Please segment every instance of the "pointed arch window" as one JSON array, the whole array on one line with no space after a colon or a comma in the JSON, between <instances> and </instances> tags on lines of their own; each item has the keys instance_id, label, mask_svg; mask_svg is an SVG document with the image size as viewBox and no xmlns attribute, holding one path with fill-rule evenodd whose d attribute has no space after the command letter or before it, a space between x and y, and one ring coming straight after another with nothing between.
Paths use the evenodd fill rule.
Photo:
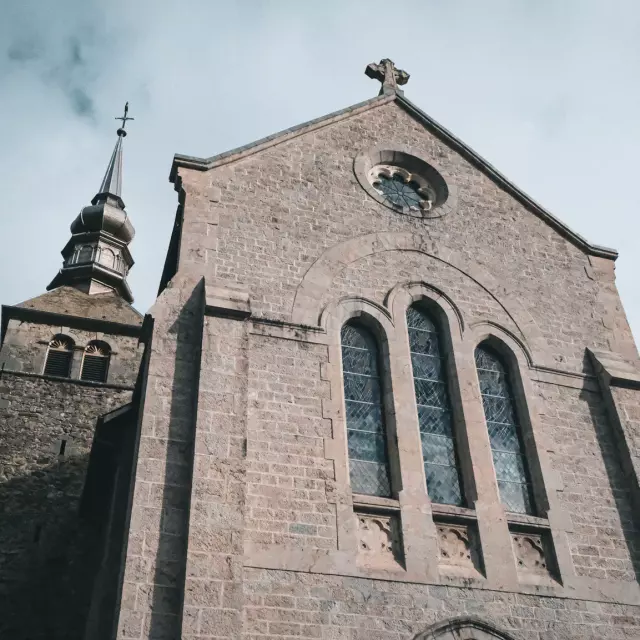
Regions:
<instances>
[{"instance_id":1,"label":"pointed arch window","mask_svg":"<svg viewBox=\"0 0 640 640\"><path fill-rule=\"evenodd\" d=\"M43 374L46 375L68 378L70 376L73 353L74 342L69 337L62 335L57 335L49 342Z\"/></svg>"},{"instance_id":2,"label":"pointed arch window","mask_svg":"<svg viewBox=\"0 0 640 640\"><path fill-rule=\"evenodd\" d=\"M98 341L92 341L87 346L84 352L80 379L95 382L106 382L107 378L111 351L109 345L104 342Z\"/></svg>"},{"instance_id":3,"label":"pointed arch window","mask_svg":"<svg viewBox=\"0 0 640 640\"><path fill-rule=\"evenodd\" d=\"M511 387L508 368L502 357L488 345L482 344L475 349L475 359L486 421L501 501L507 511L533 515L535 511L529 472L522 439L522 429L518 419L518 414Z\"/></svg>"},{"instance_id":4,"label":"pointed arch window","mask_svg":"<svg viewBox=\"0 0 640 640\"><path fill-rule=\"evenodd\" d=\"M352 491L356 493L386 497L391 496L391 486L381 378L380 374L378 345L373 335L364 327L355 323L344 324L341 332L342 358L350 475Z\"/></svg>"},{"instance_id":5,"label":"pointed arch window","mask_svg":"<svg viewBox=\"0 0 640 640\"><path fill-rule=\"evenodd\" d=\"M428 496L432 502L460 506L464 504L464 497L461 484L453 423L453 414L449 396L445 362L442 346L442 342L437 325L423 309L415 305L407 310L407 321L419 425Z\"/></svg>"}]
</instances>

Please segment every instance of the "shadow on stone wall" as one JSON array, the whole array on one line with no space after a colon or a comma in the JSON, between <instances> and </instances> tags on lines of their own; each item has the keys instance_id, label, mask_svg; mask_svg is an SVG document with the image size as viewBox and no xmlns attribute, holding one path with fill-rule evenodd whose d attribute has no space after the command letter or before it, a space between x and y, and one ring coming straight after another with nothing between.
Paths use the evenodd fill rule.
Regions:
<instances>
[{"instance_id":1,"label":"shadow on stone wall","mask_svg":"<svg viewBox=\"0 0 640 640\"><path fill-rule=\"evenodd\" d=\"M181 633L188 535L189 509L194 456L193 452L197 407L204 309L203 282L195 288L168 332L169 336L175 336L176 348L174 376L170 402L170 418L168 430L167 463L161 498L162 512L159 541L155 564L154 591L149 634L149 639L180 638Z\"/></svg>"},{"instance_id":2,"label":"shadow on stone wall","mask_svg":"<svg viewBox=\"0 0 640 640\"><path fill-rule=\"evenodd\" d=\"M628 552L632 563L636 581L640 583L640 514L634 514L630 485L626 477L620 461L620 456L613 427L608 416L602 409L604 402L600 396L596 396L591 392L582 392L580 396L588 405L599 448L606 471L608 481L614 501L614 506L619 516L622 530ZM617 568L613 566L606 568L609 580L628 579L621 575L616 577ZM598 405L594 405L594 397L598 397ZM619 574L625 573L620 569Z\"/></svg>"},{"instance_id":3,"label":"shadow on stone wall","mask_svg":"<svg viewBox=\"0 0 640 640\"><path fill-rule=\"evenodd\" d=\"M86 454L68 458L9 480L0 486L0 638L9 640L82 640L92 592L92 584L100 554L101 532L78 515L78 507L89 456Z\"/></svg>"}]
</instances>

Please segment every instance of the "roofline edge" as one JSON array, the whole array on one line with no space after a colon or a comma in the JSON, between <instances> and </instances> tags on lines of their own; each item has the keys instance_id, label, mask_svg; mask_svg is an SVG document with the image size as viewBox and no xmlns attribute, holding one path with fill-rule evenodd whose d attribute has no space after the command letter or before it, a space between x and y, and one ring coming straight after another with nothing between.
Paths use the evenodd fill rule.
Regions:
<instances>
[{"instance_id":1,"label":"roofline edge","mask_svg":"<svg viewBox=\"0 0 640 640\"><path fill-rule=\"evenodd\" d=\"M439 137L462 155L465 159L488 175L492 180L529 210L547 223L562 236L590 255L615 261L619 255L617 250L589 242L533 199L469 146L400 93L394 93L386 95L380 95L351 106L305 122L247 144L207 158L178 154L174 155L169 177L170 182L175 183L178 168L184 168L203 171L237 160L268 147L305 133L309 130L341 120L349 116L392 101L397 101L412 115L416 117Z\"/></svg>"}]
</instances>

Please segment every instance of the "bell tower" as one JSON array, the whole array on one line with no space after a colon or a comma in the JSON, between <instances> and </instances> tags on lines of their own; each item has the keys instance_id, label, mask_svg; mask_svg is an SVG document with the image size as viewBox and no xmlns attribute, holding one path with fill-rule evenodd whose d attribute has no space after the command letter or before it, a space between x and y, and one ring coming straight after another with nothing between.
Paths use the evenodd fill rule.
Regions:
<instances>
[{"instance_id":1,"label":"bell tower","mask_svg":"<svg viewBox=\"0 0 640 640\"><path fill-rule=\"evenodd\" d=\"M61 252L63 257L63 266L46 289L51 290L64 285L72 286L88 294L107 293L113 291L129 303L134 300L126 278L134 262L127 246L136 234L127 213L122 196L122 169L123 141L126 135L125 126L127 121L134 119L127 116L128 102L121 119L122 125L117 131L118 138L100 187L90 204L82 209L70 227L72 236Z\"/></svg>"}]
</instances>

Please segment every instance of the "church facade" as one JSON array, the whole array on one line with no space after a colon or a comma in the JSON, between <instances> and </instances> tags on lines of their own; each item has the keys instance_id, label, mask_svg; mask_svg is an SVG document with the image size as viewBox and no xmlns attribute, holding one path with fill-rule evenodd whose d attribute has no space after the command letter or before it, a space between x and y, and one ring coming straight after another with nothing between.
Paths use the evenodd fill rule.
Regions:
<instances>
[{"instance_id":1,"label":"church facade","mask_svg":"<svg viewBox=\"0 0 640 640\"><path fill-rule=\"evenodd\" d=\"M143 320L133 309L125 275L133 263L127 247L134 234L121 198L122 128L100 192L73 224L63 267L46 295L2 311L0 400L3 522L0 526L0 589L6 638L161 639L489 640L623 639L640 637L640 361L615 285L615 251L586 242L403 96L408 75L385 59L365 71L383 85L375 98L209 159L175 155L170 177L180 199L157 300Z\"/></svg>"}]
</instances>

